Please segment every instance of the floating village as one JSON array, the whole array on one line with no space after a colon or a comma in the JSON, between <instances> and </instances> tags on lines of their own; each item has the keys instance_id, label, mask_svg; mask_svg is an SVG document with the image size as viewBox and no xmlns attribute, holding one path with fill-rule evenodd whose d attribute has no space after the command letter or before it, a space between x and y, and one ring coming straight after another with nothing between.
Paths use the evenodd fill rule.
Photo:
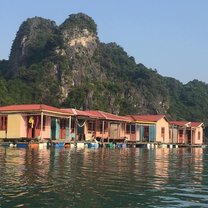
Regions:
<instances>
[{"instance_id":1,"label":"floating village","mask_svg":"<svg viewBox=\"0 0 208 208\"><path fill-rule=\"evenodd\" d=\"M132 115L120 116L97 110L86 110L84 111L70 108L62 109L42 104L26 104L22 105L12 105L0 107L0 144L4 146L15 147L38 147L42 146L53 147L86 147L91 148L108 147L112 148L135 147L153 148L158 147L178 148L179 147L204 147L203 139L204 135L204 125L202 122L182 121L169 121L165 115Z\"/></svg>"}]
</instances>

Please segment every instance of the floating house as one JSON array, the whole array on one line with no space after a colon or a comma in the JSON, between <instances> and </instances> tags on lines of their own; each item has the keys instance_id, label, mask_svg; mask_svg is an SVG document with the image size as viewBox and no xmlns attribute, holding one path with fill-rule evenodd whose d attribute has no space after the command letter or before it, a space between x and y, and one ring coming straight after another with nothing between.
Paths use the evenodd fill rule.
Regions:
<instances>
[{"instance_id":1,"label":"floating house","mask_svg":"<svg viewBox=\"0 0 208 208\"><path fill-rule=\"evenodd\" d=\"M13 105L0 107L0 139L9 140L29 140L37 138L41 140L46 139L53 139L51 140L60 139L69 139L69 131L71 124L71 114L60 109L51 106L40 104L26 104L24 105Z\"/></svg>"},{"instance_id":2,"label":"floating house","mask_svg":"<svg viewBox=\"0 0 208 208\"><path fill-rule=\"evenodd\" d=\"M169 125L168 121L165 116L166 115L131 115L126 117L131 118L131 123L129 123L126 127L126 135L128 139L128 140L132 141L149 142L154 142L169 143Z\"/></svg>"},{"instance_id":3,"label":"floating house","mask_svg":"<svg viewBox=\"0 0 208 208\"><path fill-rule=\"evenodd\" d=\"M87 128L87 124L88 122L91 123L96 119L96 117L92 115L85 111L75 109L71 108L64 108L66 109L61 109L68 113L73 115L71 119L70 139L70 140L75 141L73 140L80 141L89 140L93 139L93 135L92 132L88 132Z\"/></svg>"},{"instance_id":4,"label":"floating house","mask_svg":"<svg viewBox=\"0 0 208 208\"><path fill-rule=\"evenodd\" d=\"M93 110L83 111L71 108L63 109L41 104L26 104L24 105L12 105L0 107L0 139L7 141L15 140L15 141L46 140L54 140L54 142L62 141L89 141L112 142L119 142L128 141L144 143L184 144L199 145L203 144L203 136L204 124L201 122L173 121L168 122L165 115L138 115L120 116L97 110Z\"/></svg>"},{"instance_id":5,"label":"floating house","mask_svg":"<svg viewBox=\"0 0 208 208\"><path fill-rule=\"evenodd\" d=\"M126 123L130 121L128 118L101 111L95 110L83 111L69 108L67 109L61 109L68 113L73 114L71 121L71 129L70 136L71 140L77 139L75 140L80 141L91 141L97 139L95 140L102 141L114 141L125 140L125 127Z\"/></svg>"},{"instance_id":6,"label":"floating house","mask_svg":"<svg viewBox=\"0 0 208 208\"><path fill-rule=\"evenodd\" d=\"M95 138L100 141L112 141L116 142L120 141L124 141L126 137L125 130L127 122L128 124L131 120L129 118L122 116L120 116L105 112L96 110L93 110L89 111L84 111L86 112L94 118L97 118L93 120L89 120L87 123L87 134L95 135L94 136Z\"/></svg>"},{"instance_id":7,"label":"floating house","mask_svg":"<svg viewBox=\"0 0 208 208\"><path fill-rule=\"evenodd\" d=\"M197 122L179 121L170 121L170 141L171 143L186 144L195 145L199 145L203 144L203 134L204 124L201 122Z\"/></svg>"}]
</instances>

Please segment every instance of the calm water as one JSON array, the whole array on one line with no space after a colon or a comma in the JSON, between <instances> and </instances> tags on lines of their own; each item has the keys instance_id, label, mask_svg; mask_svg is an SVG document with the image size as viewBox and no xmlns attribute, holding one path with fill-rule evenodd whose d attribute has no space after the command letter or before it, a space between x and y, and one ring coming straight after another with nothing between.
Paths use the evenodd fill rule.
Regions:
<instances>
[{"instance_id":1,"label":"calm water","mask_svg":"<svg viewBox=\"0 0 208 208\"><path fill-rule=\"evenodd\" d=\"M115 149L102 148L100 149L87 149L28 149L8 148L0 147L0 208L25 207L61 207L78 207L82 208L117 207L121 208L145 207L208 207L208 149L195 148L191 149L186 148L172 149L161 148L157 149L143 149L137 148Z\"/></svg>"}]
</instances>

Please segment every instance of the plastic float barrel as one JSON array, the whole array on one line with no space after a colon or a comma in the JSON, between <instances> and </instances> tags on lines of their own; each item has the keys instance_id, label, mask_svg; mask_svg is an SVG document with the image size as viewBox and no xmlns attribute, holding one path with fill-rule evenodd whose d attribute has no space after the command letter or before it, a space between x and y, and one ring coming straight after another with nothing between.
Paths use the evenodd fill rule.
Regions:
<instances>
[{"instance_id":1,"label":"plastic float barrel","mask_svg":"<svg viewBox=\"0 0 208 208\"><path fill-rule=\"evenodd\" d=\"M98 148L99 146L99 144L97 143L88 143L88 148Z\"/></svg>"},{"instance_id":2,"label":"plastic float barrel","mask_svg":"<svg viewBox=\"0 0 208 208\"><path fill-rule=\"evenodd\" d=\"M75 144L73 143L71 143L70 146L71 148L75 148Z\"/></svg>"},{"instance_id":3,"label":"plastic float barrel","mask_svg":"<svg viewBox=\"0 0 208 208\"><path fill-rule=\"evenodd\" d=\"M116 146L112 143L108 143L107 142L106 147L110 148L114 148Z\"/></svg>"},{"instance_id":4,"label":"plastic float barrel","mask_svg":"<svg viewBox=\"0 0 208 208\"><path fill-rule=\"evenodd\" d=\"M9 147L10 146L10 142L2 142L1 145L5 147Z\"/></svg>"},{"instance_id":5,"label":"plastic float barrel","mask_svg":"<svg viewBox=\"0 0 208 208\"><path fill-rule=\"evenodd\" d=\"M71 144L70 146L70 143L65 143L64 146L66 148L70 148Z\"/></svg>"},{"instance_id":6,"label":"plastic float barrel","mask_svg":"<svg viewBox=\"0 0 208 208\"><path fill-rule=\"evenodd\" d=\"M27 148L28 147L28 143L22 142L18 143L17 142L17 147L20 148Z\"/></svg>"},{"instance_id":7,"label":"plastic float barrel","mask_svg":"<svg viewBox=\"0 0 208 208\"><path fill-rule=\"evenodd\" d=\"M86 145L82 142L78 142L77 144L77 148L84 148L85 146Z\"/></svg>"},{"instance_id":8,"label":"plastic float barrel","mask_svg":"<svg viewBox=\"0 0 208 208\"><path fill-rule=\"evenodd\" d=\"M167 144L162 144L162 148L167 148Z\"/></svg>"},{"instance_id":9,"label":"plastic float barrel","mask_svg":"<svg viewBox=\"0 0 208 208\"><path fill-rule=\"evenodd\" d=\"M122 148L122 144L121 143L117 143L116 146L118 148Z\"/></svg>"},{"instance_id":10,"label":"plastic float barrel","mask_svg":"<svg viewBox=\"0 0 208 208\"><path fill-rule=\"evenodd\" d=\"M65 147L64 146L64 142L57 142L59 143L54 143L54 147L59 148Z\"/></svg>"}]
</instances>

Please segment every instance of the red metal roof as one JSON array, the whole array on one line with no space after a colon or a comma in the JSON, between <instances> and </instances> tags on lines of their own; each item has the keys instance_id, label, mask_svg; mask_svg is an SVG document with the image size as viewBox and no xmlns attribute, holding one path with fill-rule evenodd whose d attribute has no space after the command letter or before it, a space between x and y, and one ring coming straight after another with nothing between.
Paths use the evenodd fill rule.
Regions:
<instances>
[{"instance_id":1,"label":"red metal roof","mask_svg":"<svg viewBox=\"0 0 208 208\"><path fill-rule=\"evenodd\" d=\"M88 110L90 111L85 111L87 112L91 115L96 117L96 118L109 120L116 121L123 121L130 122L130 119L129 119L124 116L120 116L113 114L102 111L92 110Z\"/></svg>"},{"instance_id":2,"label":"red metal roof","mask_svg":"<svg viewBox=\"0 0 208 208\"><path fill-rule=\"evenodd\" d=\"M175 125L183 127L191 124L189 123L191 122L185 121L169 121L169 123Z\"/></svg>"},{"instance_id":3,"label":"red metal roof","mask_svg":"<svg viewBox=\"0 0 208 208\"><path fill-rule=\"evenodd\" d=\"M92 110L86 110L85 112L87 113L92 117L100 119L105 119L105 118L100 111Z\"/></svg>"},{"instance_id":4,"label":"red metal roof","mask_svg":"<svg viewBox=\"0 0 208 208\"><path fill-rule=\"evenodd\" d=\"M201 122L195 122L181 121L171 121L168 123L182 127L186 127L184 126L188 127L186 126L191 127L199 127L203 125L205 125Z\"/></svg>"},{"instance_id":5,"label":"red metal roof","mask_svg":"<svg viewBox=\"0 0 208 208\"><path fill-rule=\"evenodd\" d=\"M42 104L22 104L20 105L12 105L4 106L0 107L0 112L14 112L31 111L49 111L57 113L62 113L66 114L66 112L60 109L55 107Z\"/></svg>"},{"instance_id":6,"label":"red metal roof","mask_svg":"<svg viewBox=\"0 0 208 208\"><path fill-rule=\"evenodd\" d=\"M134 122L135 121L132 116L128 115L126 116L122 116L129 120L129 122Z\"/></svg>"},{"instance_id":7,"label":"red metal roof","mask_svg":"<svg viewBox=\"0 0 208 208\"><path fill-rule=\"evenodd\" d=\"M72 108L64 108L66 109L61 109L73 115L87 117L93 117L94 119L93 115L92 115L89 113L85 111L79 110Z\"/></svg>"},{"instance_id":8,"label":"red metal roof","mask_svg":"<svg viewBox=\"0 0 208 208\"><path fill-rule=\"evenodd\" d=\"M146 122L144 121L149 122L156 122L163 118L165 118L165 115L130 115L133 119L135 121L139 121L137 122L141 121Z\"/></svg>"},{"instance_id":9,"label":"red metal roof","mask_svg":"<svg viewBox=\"0 0 208 208\"><path fill-rule=\"evenodd\" d=\"M191 127L198 127L203 126L203 123L201 122L191 122Z\"/></svg>"}]
</instances>

